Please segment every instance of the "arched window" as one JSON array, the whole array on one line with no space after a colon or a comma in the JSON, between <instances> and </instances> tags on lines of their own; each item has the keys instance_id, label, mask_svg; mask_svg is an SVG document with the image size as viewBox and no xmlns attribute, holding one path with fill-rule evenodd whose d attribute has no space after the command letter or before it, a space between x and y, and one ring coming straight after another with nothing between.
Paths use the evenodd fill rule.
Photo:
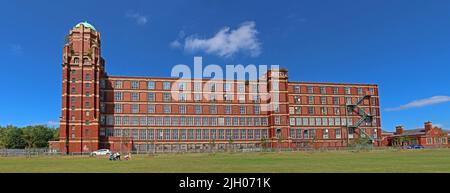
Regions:
<instances>
[{"instance_id":1,"label":"arched window","mask_svg":"<svg viewBox=\"0 0 450 193\"><path fill-rule=\"evenodd\" d=\"M74 63L77 64L79 63L79 58L75 57L77 58L74 58Z\"/></svg>"},{"instance_id":2,"label":"arched window","mask_svg":"<svg viewBox=\"0 0 450 193\"><path fill-rule=\"evenodd\" d=\"M88 63L88 58L83 58L83 65L89 64Z\"/></svg>"}]
</instances>

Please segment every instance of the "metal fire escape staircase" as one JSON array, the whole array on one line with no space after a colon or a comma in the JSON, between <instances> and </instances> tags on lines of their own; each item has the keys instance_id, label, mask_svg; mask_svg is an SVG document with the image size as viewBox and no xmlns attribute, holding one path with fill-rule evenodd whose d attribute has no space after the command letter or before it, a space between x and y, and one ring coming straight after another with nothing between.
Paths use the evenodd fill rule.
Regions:
<instances>
[{"instance_id":1,"label":"metal fire escape staircase","mask_svg":"<svg viewBox=\"0 0 450 193\"><path fill-rule=\"evenodd\" d=\"M367 94L366 95L358 100L356 104L346 103L347 112L349 113L353 112L357 113L360 117L360 119L354 124L350 125L348 120L347 123L347 127L354 130L357 128L359 128L359 137L361 137L361 133L367 137L373 142L376 140L372 135L367 134L365 130L359 127L364 123L372 123L374 117L370 112L368 113L362 108L360 107L366 99L370 100L371 96L372 95Z\"/></svg>"}]
</instances>

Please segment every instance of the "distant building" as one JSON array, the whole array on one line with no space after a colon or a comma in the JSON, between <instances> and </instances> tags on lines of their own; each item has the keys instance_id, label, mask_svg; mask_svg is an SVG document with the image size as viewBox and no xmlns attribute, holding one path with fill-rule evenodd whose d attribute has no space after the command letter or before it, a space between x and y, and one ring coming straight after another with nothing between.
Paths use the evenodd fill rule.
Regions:
<instances>
[{"instance_id":1,"label":"distant building","mask_svg":"<svg viewBox=\"0 0 450 193\"><path fill-rule=\"evenodd\" d=\"M401 126L397 126L395 131L391 136L387 135L388 146L396 146L417 145L421 145L425 147L448 147L448 132L447 132L441 128L437 127L433 127L432 122L429 121L424 123L424 128L421 128L406 130Z\"/></svg>"},{"instance_id":2,"label":"distant building","mask_svg":"<svg viewBox=\"0 0 450 193\"><path fill-rule=\"evenodd\" d=\"M394 132L390 132L383 130L382 129L381 140L381 145L379 146L389 146L389 143L391 138L394 134Z\"/></svg>"},{"instance_id":3,"label":"distant building","mask_svg":"<svg viewBox=\"0 0 450 193\"><path fill-rule=\"evenodd\" d=\"M224 149L231 145L235 148L272 147L310 148L315 147L346 147L361 136L370 138L374 145L379 146L381 137L378 85L374 84L323 83L311 82L297 82L288 80L288 70L266 71L264 80L252 81L237 80L229 83L217 79L217 82L189 80L185 84L177 78L159 77L112 76L106 73L104 60L101 54L101 35L91 24L84 22L73 27L68 35L63 49L62 72L62 82L57 84L62 86L62 112L60 120L60 139L50 143L50 147L65 153L78 152L90 152L104 147L115 151L175 151L204 150L210 148ZM260 89L265 90L271 95L277 95L279 103L270 110L263 110L262 106L272 105L270 100L259 97ZM187 95L172 91L172 86L181 90L187 89L194 92ZM238 92L232 95L222 92L230 89ZM211 91L203 90L199 88L207 88ZM367 73L367 78L374 74Z\"/></svg>"}]
</instances>

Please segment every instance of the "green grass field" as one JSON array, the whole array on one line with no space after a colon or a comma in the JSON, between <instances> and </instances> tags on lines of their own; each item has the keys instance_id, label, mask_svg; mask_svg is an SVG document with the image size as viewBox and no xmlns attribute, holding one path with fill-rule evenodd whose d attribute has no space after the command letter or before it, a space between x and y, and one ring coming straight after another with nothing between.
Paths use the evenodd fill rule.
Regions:
<instances>
[{"instance_id":1,"label":"green grass field","mask_svg":"<svg viewBox=\"0 0 450 193\"><path fill-rule=\"evenodd\" d=\"M105 157L58 156L47 156L27 158L23 157L0 157L0 172L109 172L158 172L162 173L179 172L290 172L446 172L450 172L450 149L427 149L423 150L377 150L366 152L335 151L329 152L275 152L261 153L257 152L247 153L218 153L214 154L202 153L174 154L160 154L153 156L144 155L134 156L128 161L110 161Z\"/></svg>"}]
</instances>

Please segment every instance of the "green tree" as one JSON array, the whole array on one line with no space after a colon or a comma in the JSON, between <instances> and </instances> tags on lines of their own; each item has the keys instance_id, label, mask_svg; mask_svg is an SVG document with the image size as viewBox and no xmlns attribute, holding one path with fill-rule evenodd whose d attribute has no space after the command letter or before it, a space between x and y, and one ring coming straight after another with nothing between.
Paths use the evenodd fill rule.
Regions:
<instances>
[{"instance_id":1,"label":"green tree","mask_svg":"<svg viewBox=\"0 0 450 193\"><path fill-rule=\"evenodd\" d=\"M4 138L5 138L5 128L4 128L0 126L0 148L5 148L6 146Z\"/></svg>"},{"instance_id":2,"label":"green tree","mask_svg":"<svg viewBox=\"0 0 450 193\"><path fill-rule=\"evenodd\" d=\"M21 149L19 148L24 148L26 143L23 137L23 133L22 130L16 127L9 125L5 127L7 128L3 128L1 134L2 132L0 140L3 148L16 148Z\"/></svg>"},{"instance_id":3,"label":"green tree","mask_svg":"<svg viewBox=\"0 0 450 193\"><path fill-rule=\"evenodd\" d=\"M362 150L366 150L370 149L372 144L371 143L371 139L365 135L361 135L361 136L355 139L354 142L354 147L355 147L357 151Z\"/></svg>"},{"instance_id":4,"label":"green tree","mask_svg":"<svg viewBox=\"0 0 450 193\"><path fill-rule=\"evenodd\" d=\"M209 144L210 148L210 152L214 153L214 149L216 145L216 143L215 139L211 139L213 140L210 140Z\"/></svg>"},{"instance_id":5,"label":"green tree","mask_svg":"<svg viewBox=\"0 0 450 193\"><path fill-rule=\"evenodd\" d=\"M59 134L59 128L54 128L56 129L52 129L53 133L53 139L51 139L55 141L59 140L60 134L59 136L60 132Z\"/></svg>"},{"instance_id":6,"label":"green tree","mask_svg":"<svg viewBox=\"0 0 450 193\"><path fill-rule=\"evenodd\" d=\"M265 149L265 148L267 141L266 137L263 137L260 139L261 149L263 152Z\"/></svg>"},{"instance_id":7,"label":"green tree","mask_svg":"<svg viewBox=\"0 0 450 193\"><path fill-rule=\"evenodd\" d=\"M48 142L52 140L58 140L59 136L58 129L50 128L46 126L42 125L32 126L28 126L23 128L19 128L14 126L9 125L5 127L0 127L0 148L41 148L48 147Z\"/></svg>"},{"instance_id":8,"label":"green tree","mask_svg":"<svg viewBox=\"0 0 450 193\"><path fill-rule=\"evenodd\" d=\"M229 150L232 151L230 150L234 148L232 147L234 142L234 141L231 136L228 141L229 143Z\"/></svg>"},{"instance_id":9,"label":"green tree","mask_svg":"<svg viewBox=\"0 0 450 193\"><path fill-rule=\"evenodd\" d=\"M49 128L45 126L41 125L36 125L38 126L28 126L22 129L23 131L23 139L25 140L26 144L25 148L41 148L48 147L48 141L55 140L55 129Z\"/></svg>"}]
</instances>

